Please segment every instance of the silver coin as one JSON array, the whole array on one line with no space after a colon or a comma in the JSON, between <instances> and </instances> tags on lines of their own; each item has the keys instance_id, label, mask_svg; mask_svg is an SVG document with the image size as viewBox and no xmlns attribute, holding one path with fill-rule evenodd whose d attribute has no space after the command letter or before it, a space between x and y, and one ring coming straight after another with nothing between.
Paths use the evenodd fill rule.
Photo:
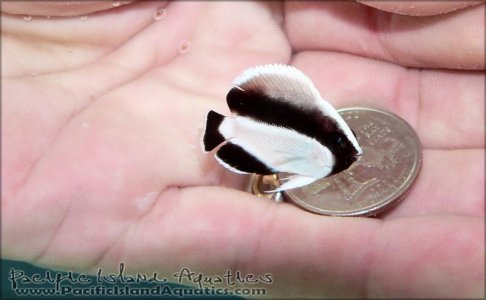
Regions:
<instances>
[{"instance_id":1,"label":"silver coin","mask_svg":"<svg viewBox=\"0 0 486 300\"><path fill-rule=\"evenodd\" d=\"M413 128L404 120L395 114L381 110L366 108L349 108L339 110L339 112L356 134L359 143L363 150L363 156L348 169L340 173L317 181L305 187L284 191L284 197L305 209L318 214L338 216L368 216L375 215L395 205L401 200L412 185L420 170L422 159L420 142Z\"/></svg>"}]
</instances>

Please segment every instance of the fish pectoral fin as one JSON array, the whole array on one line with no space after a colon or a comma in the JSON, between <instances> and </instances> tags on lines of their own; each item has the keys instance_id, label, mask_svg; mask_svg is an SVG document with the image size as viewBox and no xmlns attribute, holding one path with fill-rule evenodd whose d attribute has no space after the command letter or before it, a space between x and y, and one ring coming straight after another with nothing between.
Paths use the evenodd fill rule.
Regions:
<instances>
[{"instance_id":1,"label":"fish pectoral fin","mask_svg":"<svg viewBox=\"0 0 486 300\"><path fill-rule=\"evenodd\" d=\"M311 183L317 180L317 178L307 176L299 175L293 175L288 177L286 182L281 185L277 188L273 190L265 191L265 193L270 193L283 191L296 188L302 187Z\"/></svg>"}]
</instances>

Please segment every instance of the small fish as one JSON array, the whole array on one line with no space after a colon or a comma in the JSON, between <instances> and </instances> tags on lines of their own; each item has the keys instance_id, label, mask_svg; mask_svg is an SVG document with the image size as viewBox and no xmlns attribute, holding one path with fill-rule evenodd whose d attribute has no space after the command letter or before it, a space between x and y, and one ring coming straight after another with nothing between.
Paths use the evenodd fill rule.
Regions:
<instances>
[{"instance_id":1,"label":"small fish","mask_svg":"<svg viewBox=\"0 0 486 300\"><path fill-rule=\"evenodd\" d=\"M268 192L281 191L305 186L317 180L345 170L361 155L362 151L353 132L335 109L322 98L310 79L299 70L289 65L271 64L248 69L235 79L234 86L227 94L227 103L233 115L226 117L211 110L207 116L205 133L202 140L204 150L208 152L221 145L215 156L216 160L227 169L237 173L273 174L281 172L291 173L277 189Z\"/></svg>"}]
</instances>

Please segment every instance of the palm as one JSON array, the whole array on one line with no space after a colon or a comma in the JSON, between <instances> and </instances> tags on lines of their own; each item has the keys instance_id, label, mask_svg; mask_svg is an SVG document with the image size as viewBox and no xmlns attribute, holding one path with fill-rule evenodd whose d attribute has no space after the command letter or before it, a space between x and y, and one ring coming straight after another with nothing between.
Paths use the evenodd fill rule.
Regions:
<instances>
[{"instance_id":1,"label":"palm","mask_svg":"<svg viewBox=\"0 0 486 300\"><path fill-rule=\"evenodd\" d=\"M24 76L33 72L27 67L21 71L13 50L4 53L13 64L4 68L4 76L19 77L5 81L3 93L3 150L2 229L2 249L7 257L30 260L43 265L80 270L103 268L114 269L123 260L131 271L151 272L165 270L169 275L183 266L211 274L236 269L250 273L273 273L275 282L271 289L277 296L281 288L292 286L300 288L285 293L328 294L436 294L426 282L435 280L442 284L454 280L443 293L469 294L478 288L484 278L483 263L483 152L482 116L481 75L467 72L419 72L348 54L327 53L335 46L316 44L308 32L300 32L305 21L312 18L312 10L287 4L286 21L289 43L272 14L278 16L278 6L253 3L170 3L165 19L152 23L151 19L158 3L148 2L122 8L120 14L100 13L81 25L66 22L66 26L79 26L77 40L97 45L79 51L71 65L59 66L50 61L32 67L39 77ZM416 128L425 148L422 174L412 194L382 220L355 218L328 218L312 215L289 205L267 202L229 187L243 189L243 178L225 171L201 151L199 143L205 115L209 109L226 112L224 97L235 75L247 67L271 62L292 63L311 76L323 95L338 107L356 104L383 107L402 115ZM436 90L426 90L430 84L447 87L450 99L440 99ZM179 54L180 42L188 40L193 48L185 54ZM437 132L440 123L462 124L444 132ZM82 26L102 28L89 36L83 35ZM450 110L439 108L442 100L449 101ZM291 61L290 44L298 50ZM6 49L17 49L12 41ZM322 12L336 12L332 6ZM463 95L472 89L477 95ZM125 28L112 28L114 23ZM465 278L474 278L464 285ZM345 17L342 22L352 24Z\"/></svg>"}]
</instances>

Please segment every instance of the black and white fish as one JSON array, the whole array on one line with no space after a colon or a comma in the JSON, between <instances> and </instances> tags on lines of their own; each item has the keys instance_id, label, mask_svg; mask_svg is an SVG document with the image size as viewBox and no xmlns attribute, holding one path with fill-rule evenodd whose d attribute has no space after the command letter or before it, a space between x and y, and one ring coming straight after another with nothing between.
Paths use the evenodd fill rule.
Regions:
<instances>
[{"instance_id":1,"label":"black and white fish","mask_svg":"<svg viewBox=\"0 0 486 300\"><path fill-rule=\"evenodd\" d=\"M204 151L210 151L221 145L215 156L218 162L231 171L239 173L275 174L280 172L293 173L275 191L281 191L304 186L317 180L345 170L361 155L362 151L353 132L335 109L322 98L310 79L299 70L291 66L274 64L254 67L245 71L235 79L234 86L227 95L227 103L233 115L226 117L213 111L208 112L203 140Z\"/></svg>"}]
</instances>

